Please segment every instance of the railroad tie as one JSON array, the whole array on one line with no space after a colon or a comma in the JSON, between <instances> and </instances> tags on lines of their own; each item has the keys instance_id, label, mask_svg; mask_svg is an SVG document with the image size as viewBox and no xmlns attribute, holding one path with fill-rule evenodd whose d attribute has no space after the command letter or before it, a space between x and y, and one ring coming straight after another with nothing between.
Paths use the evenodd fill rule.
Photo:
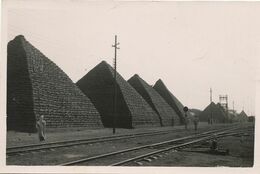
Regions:
<instances>
[{"instance_id":1,"label":"railroad tie","mask_svg":"<svg viewBox=\"0 0 260 174\"><path fill-rule=\"evenodd\" d=\"M136 160L135 163L141 166L142 164L143 166L143 163L139 161L137 162Z\"/></svg>"},{"instance_id":2,"label":"railroad tie","mask_svg":"<svg viewBox=\"0 0 260 174\"><path fill-rule=\"evenodd\" d=\"M149 158L144 158L143 161L151 162L153 160Z\"/></svg>"},{"instance_id":3,"label":"railroad tie","mask_svg":"<svg viewBox=\"0 0 260 174\"><path fill-rule=\"evenodd\" d=\"M158 159L158 157L156 156L151 156L150 158L154 159Z\"/></svg>"}]
</instances>

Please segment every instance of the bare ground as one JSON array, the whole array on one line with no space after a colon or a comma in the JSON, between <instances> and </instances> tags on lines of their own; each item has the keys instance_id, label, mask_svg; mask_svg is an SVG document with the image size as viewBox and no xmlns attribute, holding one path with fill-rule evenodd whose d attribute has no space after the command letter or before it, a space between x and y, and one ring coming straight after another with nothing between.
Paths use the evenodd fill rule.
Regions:
<instances>
[{"instance_id":1,"label":"bare ground","mask_svg":"<svg viewBox=\"0 0 260 174\"><path fill-rule=\"evenodd\" d=\"M143 145L158 142L189 135L194 134L191 125L189 131L183 130L183 125L178 127L154 128L143 128L132 130L118 130L117 134L121 133L122 134L144 132L155 130L181 129L183 131L177 131L173 133L165 135L158 135L151 137L145 137L121 140L110 142L98 143L58 149L31 153L7 157L7 165L54 165L88 156L88 157L100 154ZM245 167L252 166L253 160L253 144L254 140L252 136L248 137L230 137L219 140L219 145L225 148L230 148L230 156L219 156L207 154L184 152L173 152L149 163L144 163L145 166L241 166ZM99 130L81 130L83 131L49 132L48 135L49 141L57 141L64 140L63 136L66 136L66 139L72 139L96 137L97 136L111 135L111 129L103 129ZM29 135L22 133L16 133L15 137L9 132L8 136L9 144L14 144L18 142L18 138L23 138L20 143L21 144L35 143L38 142L37 136L33 134ZM206 124L200 124L200 131L205 131L214 128L227 127L231 125L216 125L210 126ZM23 134L26 136L17 136Z\"/></svg>"},{"instance_id":2,"label":"bare ground","mask_svg":"<svg viewBox=\"0 0 260 174\"><path fill-rule=\"evenodd\" d=\"M112 132L112 128L95 129L77 128L71 128L61 129L58 128L54 129L47 129L46 137L47 137L45 143L56 141L61 141L77 139L81 139L98 137L107 136L113 136ZM38 138L37 133L27 133L11 131L7 131L7 141L6 146L8 147L25 145L30 144L36 144L40 143ZM183 126L175 126L173 127L147 127L132 129L126 129L118 128L117 127L115 136L116 135L130 134L144 132L154 131L173 130L183 129ZM207 123L200 123L200 128L205 128L210 127ZM220 124L218 125L213 126L215 127L219 127L228 126L224 124ZM193 129L192 125L190 125L190 129Z\"/></svg>"},{"instance_id":3,"label":"bare ground","mask_svg":"<svg viewBox=\"0 0 260 174\"><path fill-rule=\"evenodd\" d=\"M172 151L167 154L163 154L161 158L154 160L151 162L147 162L141 161L143 166L182 166L189 167L187 166L194 167L214 167L218 166L241 167L253 167L254 159L254 133L249 136L231 136L219 139L218 144L221 149L229 149L230 152L229 155L217 155L201 153L196 152Z\"/></svg>"}]
</instances>

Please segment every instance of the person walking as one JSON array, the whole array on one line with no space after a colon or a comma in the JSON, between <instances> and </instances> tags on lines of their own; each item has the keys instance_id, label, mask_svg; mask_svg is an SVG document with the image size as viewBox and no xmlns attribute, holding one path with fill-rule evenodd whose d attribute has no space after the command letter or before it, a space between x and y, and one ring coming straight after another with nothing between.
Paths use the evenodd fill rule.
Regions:
<instances>
[{"instance_id":1,"label":"person walking","mask_svg":"<svg viewBox=\"0 0 260 174\"><path fill-rule=\"evenodd\" d=\"M44 119L44 115L41 115L39 119L39 121L37 121L36 126L36 127L38 131L39 140L41 141L45 141L46 137L45 135L46 125L46 121Z\"/></svg>"}]
</instances>

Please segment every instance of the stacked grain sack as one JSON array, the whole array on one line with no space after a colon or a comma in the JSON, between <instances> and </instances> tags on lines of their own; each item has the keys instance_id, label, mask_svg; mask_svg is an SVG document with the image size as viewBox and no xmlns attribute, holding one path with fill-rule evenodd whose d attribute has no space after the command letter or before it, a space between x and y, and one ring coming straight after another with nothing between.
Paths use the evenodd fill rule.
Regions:
<instances>
[{"instance_id":1,"label":"stacked grain sack","mask_svg":"<svg viewBox=\"0 0 260 174\"><path fill-rule=\"evenodd\" d=\"M155 84L153 87L165 100L168 104L172 107L179 117L181 124L185 123L184 122L185 116L184 110L183 112L184 105L169 91L161 79L159 79ZM188 112L188 116L190 117L190 115Z\"/></svg>"},{"instance_id":2,"label":"stacked grain sack","mask_svg":"<svg viewBox=\"0 0 260 174\"><path fill-rule=\"evenodd\" d=\"M117 72L116 86L117 90L116 97L116 115L114 115L114 102L114 70L109 64L103 61L95 67L77 82L78 87L82 90L82 92L88 96L100 113L102 118L102 121L105 127L113 127L114 123L116 127L127 128L133 128L141 126L159 126L160 124L159 118L158 116L149 105L135 90L129 83L125 81L121 75Z\"/></svg>"},{"instance_id":3,"label":"stacked grain sack","mask_svg":"<svg viewBox=\"0 0 260 174\"><path fill-rule=\"evenodd\" d=\"M224 109L220 104L216 104L213 102L211 102L201 113L199 116L200 120L204 122L209 122L209 119L211 119L211 115L212 115L213 123L226 123L228 122L228 118L226 113L225 113Z\"/></svg>"},{"instance_id":4,"label":"stacked grain sack","mask_svg":"<svg viewBox=\"0 0 260 174\"><path fill-rule=\"evenodd\" d=\"M178 125L180 124L180 120L177 114L162 97L158 93L154 88L147 83L141 78L136 74L127 81L136 89L136 90L146 101L153 109L159 116L161 124L161 126L169 126Z\"/></svg>"},{"instance_id":5,"label":"stacked grain sack","mask_svg":"<svg viewBox=\"0 0 260 174\"><path fill-rule=\"evenodd\" d=\"M17 36L16 38L8 43L7 74L7 124L8 130L13 130L31 132L35 132L35 124L40 115L44 115L47 123L47 127L57 128L72 127L92 127L90 128L102 127L102 125L99 113L91 102L62 70L32 45L22 36Z\"/></svg>"},{"instance_id":6,"label":"stacked grain sack","mask_svg":"<svg viewBox=\"0 0 260 174\"><path fill-rule=\"evenodd\" d=\"M248 122L248 117L244 110L242 110L241 113L239 113L237 117L238 117L238 122Z\"/></svg>"}]
</instances>

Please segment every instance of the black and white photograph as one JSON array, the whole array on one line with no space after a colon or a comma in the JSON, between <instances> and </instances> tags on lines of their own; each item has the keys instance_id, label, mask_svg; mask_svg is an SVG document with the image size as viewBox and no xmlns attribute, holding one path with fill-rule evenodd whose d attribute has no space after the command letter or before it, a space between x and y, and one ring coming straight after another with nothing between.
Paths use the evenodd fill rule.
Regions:
<instances>
[{"instance_id":1,"label":"black and white photograph","mask_svg":"<svg viewBox=\"0 0 260 174\"><path fill-rule=\"evenodd\" d=\"M250 173L254 173L253 169L260 165L255 162L259 157L256 152L257 108L257 101L260 67L259 63L260 51L260 2L196 1L134 1L42 0L2 0L1 65L1 136L1 146L3 153L1 163L7 168L3 171L14 168L18 172L25 172L38 167L45 169L59 166L65 171L84 171L84 167L94 167L98 169L109 166L109 169L144 169L158 171L166 169L170 171L193 168L246 170Z\"/></svg>"}]
</instances>

